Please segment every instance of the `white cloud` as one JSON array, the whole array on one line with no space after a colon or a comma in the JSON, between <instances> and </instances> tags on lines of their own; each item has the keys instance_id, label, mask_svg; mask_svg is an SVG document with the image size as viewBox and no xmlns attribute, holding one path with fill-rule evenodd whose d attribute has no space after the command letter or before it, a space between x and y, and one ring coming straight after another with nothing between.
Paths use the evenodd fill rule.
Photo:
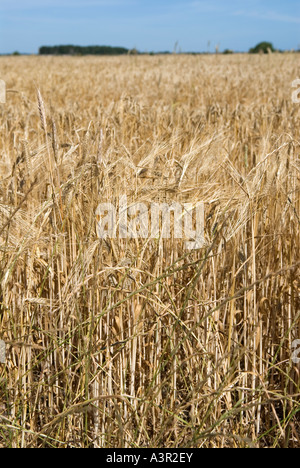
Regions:
<instances>
[{"instance_id":1,"label":"white cloud","mask_svg":"<svg viewBox=\"0 0 300 468\"><path fill-rule=\"evenodd\" d=\"M263 12L251 11L240 10L235 12L234 15L237 16L251 17L253 18L272 21L281 22L293 23L300 24L300 17L282 14L279 13L274 11L267 11Z\"/></svg>"},{"instance_id":2,"label":"white cloud","mask_svg":"<svg viewBox=\"0 0 300 468\"><path fill-rule=\"evenodd\" d=\"M136 4L138 2L135 0L42 0L14 0L14 2L7 0L1 0L0 11L15 11L17 10L21 11L28 10L36 8L40 10L50 8L75 8L103 6L109 7L118 6L128 6Z\"/></svg>"},{"instance_id":3,"label":"white cloud","mask_svg":"<svg viewBox=\"0 0 300 468\"><path fill-rule=\"evenodd\" d=\"M226 3L222 0L212 0L209 2L202 0L195 0L185 3L187 4L182 3L183 8L189 8L193 9L199 13L215 12L225 14L231 16L240 16L265 20L300 24L299 8L296 2L294 5L294 9L298 9L297 14L293 15L284 13L285 6L283 2L280 7L280 11L266 9L264 6L267 2L260 0L243 0L243 9L240 9L241 5L241 0L231 0L230 4ZM289 11L293 10L292 5L289 5Z\"/></svg>"}]
</instances>

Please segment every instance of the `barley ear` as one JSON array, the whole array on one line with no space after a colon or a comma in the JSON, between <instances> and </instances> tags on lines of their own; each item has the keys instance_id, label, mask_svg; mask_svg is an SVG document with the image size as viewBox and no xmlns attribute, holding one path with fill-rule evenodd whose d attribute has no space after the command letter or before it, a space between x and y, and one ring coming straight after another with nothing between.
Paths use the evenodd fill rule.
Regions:
<instances>
[{"instance_id":1,"label":"barley ear","mask_svg":"<svg viewBox=\"0 0 300 468\"><path fill-rule=\"evenodd\" d=\"M42 129L43 129L46 135L47 135L47 128L46 115L45 108L42 96L40 91L38 88L37 92L38 106L40 117Z\"/></svg>"},{"instance_id":2,"label":"barley ear","mask_svg":"<svg viewBox=\"0 0 300 468\"><path fill-rule=\"evenodd\" d=\"M56 163L58 160L58 144L57 131L56 124L54 119L52 119L52 147L54 156Z\"/></svg>"},{"instance_id":3,"label":"barley ear","mask_svg":"<svg viewBox=\"0 0 300 468\"><path fill-rule=\"evenodd\" d=\"M97 158L97 165L99 169L101 165L104 161L103 160L103 139L104 141L103 131L104 130L100 129L99 144L98 143Z\"/></svg>"}]
</instances>

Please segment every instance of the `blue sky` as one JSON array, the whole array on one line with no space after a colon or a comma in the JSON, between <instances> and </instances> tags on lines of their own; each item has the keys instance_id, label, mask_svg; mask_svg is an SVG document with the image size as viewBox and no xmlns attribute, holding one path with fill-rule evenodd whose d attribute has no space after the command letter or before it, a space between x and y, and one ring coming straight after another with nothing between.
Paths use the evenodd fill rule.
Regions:
<instances>
[{"instance_id":1,"label":"blue sky","mask_svg":"<svg viewBox=\"0 0 300 468\"><path fill-rule=\"evenodd\" d=\"M80 45L111 45L131 48L135 47L142 51L156 51L173 50L177 40L181 51L207 51L209 46L212 52L217 44L221 50L228 48L244 52L262 40L272 41L276 48L285 49L300 48L300 0L294 0L156 0L0 0L0 53L10 53L16 50L29 53L36 53L41 45L73 44Z\"/></svg>"}]
</instances>

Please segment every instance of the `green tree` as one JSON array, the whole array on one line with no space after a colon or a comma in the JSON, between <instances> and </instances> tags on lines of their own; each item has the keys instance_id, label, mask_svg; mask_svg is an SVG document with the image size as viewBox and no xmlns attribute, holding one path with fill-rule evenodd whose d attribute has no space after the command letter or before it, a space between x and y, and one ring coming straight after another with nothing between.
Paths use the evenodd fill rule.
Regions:
<instances>
[{"instance_id":1,"label":"green tree","mask_svg":"<svg viewBox=\"0 0 300 468\"><path fill-rule=\"evenodd\" d=\"M268 42L262 42L258 44L255 47L250 49L249 52L250 53L258 54L259 53L264 53L266 54L270 52L275 52L275 50L272 43Z\"/></svg>"}]
</instances>

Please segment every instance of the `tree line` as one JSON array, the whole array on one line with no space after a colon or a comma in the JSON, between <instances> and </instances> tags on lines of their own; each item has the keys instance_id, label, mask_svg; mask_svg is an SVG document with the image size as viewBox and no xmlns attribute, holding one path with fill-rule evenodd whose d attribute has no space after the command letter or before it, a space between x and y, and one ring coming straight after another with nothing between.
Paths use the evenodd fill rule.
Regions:
<instances>
[{"instance_id":1,"label":"tree line","mask_svg":"<svg viewBox=\"0 0 300 468\"><path fill-rule=\"evenodd\" d=\"M87 46L65 45L59 45L55 46L43 46L39 48L39 55L77 55L81 56L88 55L128 55L126 54L135 55L144 55L145 53L141 52L136 49L128 49L123 47L101 46ZM265 54L269 53L276 52L276 50L271 42L264 41L258 44L254 47L249 50L249 54ZM157 52L159 53L152 52L148 53L151 55L164 54L170 54L169 50L164 52ZM223 54L232 54L235 52L229 49L223 50ZM195 55L201 54L199 53L189 53ZM283 52L278 50L277 52Z\"/></svg>"},{"instance_id":2,"label":"tree line","mask_svg":"<svg viewBox=\"0 0 300 468\"><path fill-rule=\"evenodd\" d=\"M42 55L123 55L127 54L131 52L129 49L121 47L101 46L87 46L65 45L59 45L57 46L43 46L39 48L39 54Z\"/></svg>"}]
</instances>

